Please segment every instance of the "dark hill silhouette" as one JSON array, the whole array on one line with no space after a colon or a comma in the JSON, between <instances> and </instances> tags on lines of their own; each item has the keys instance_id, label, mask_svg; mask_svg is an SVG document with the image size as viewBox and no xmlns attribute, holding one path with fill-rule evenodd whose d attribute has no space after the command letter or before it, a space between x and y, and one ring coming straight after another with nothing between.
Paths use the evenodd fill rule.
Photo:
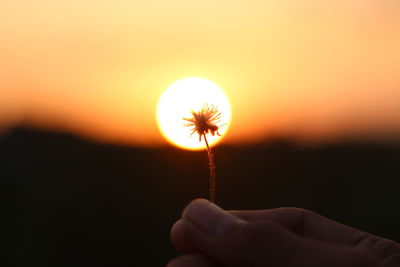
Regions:
<instances>
[{"instance_id":1,"label":"dark hill silhouette","mask_svg":"<svg viewBox=\"0 0 400 267\"><path fill-rule=\"evenodd\" d=\"M1 216L2 220L1 235L3 255L0 259L0 265L41 266L161 266L177 254L171 246L169 240L169 229L187 203L195 197L208 197L208 166L206 152L185 151L169 147L150 149L101 144L88 141L66 134L54 133L21 128L17 128L0 138L0 186L2 201ZM245 147L216 147L215 152L217 168L217 202L226 209L261 209L282 206L295 206L307 208L344 223L378 235L400 241L400 193L400 145L383 145L368 143L347 143L304 148L296 146L284 140Z\"/></svg>"}]
</instances>

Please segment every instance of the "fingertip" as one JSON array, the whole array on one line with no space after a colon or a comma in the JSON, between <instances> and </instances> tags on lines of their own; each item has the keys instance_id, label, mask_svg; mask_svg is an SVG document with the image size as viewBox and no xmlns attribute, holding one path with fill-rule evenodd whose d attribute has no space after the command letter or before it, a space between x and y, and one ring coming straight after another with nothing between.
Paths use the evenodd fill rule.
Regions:
<instances>
[{"instance_id":1,"label":"fingertip","mask_svg":"<svg viewBox=\"0 0 400 267\"><path fill-rule=\"evenodd\" d=\"M173 245L176 250L182 250L182 243L184 239L185 234L184 233L185 231L182 219L181 219L177 221L176 221L172 227L170 231L170 235L171 241Z\"/></svg>"},{"instance_id":2,"label":"fingertip","mask_svg":"<svg viewBox=\"0 0 400 267\"><path fill-rule=\"evenodd\" d=\"M170 238L173 245L175 249L183 252L190 253L198 251L191 241L192 239L191 233L190 229L193 228L193 224L187 220L184 215L186 214L188 210L197 205L206 205L209 201L205 199L198 198L193 200L187 205L182 214L182 218L175 222L170 231Z\"/></svg>"},{"instance_id":3,"label":"fingertip","mask_svg":"<svg viewBox=\"0 0 400 267\"><path fill-rule=\"evenodd\" d=\"M195 199L184 209L182 217L186 219L198 227L205 232L213 236L217 236L224 232L224 229L228 226L239 222L243 222L243 220L228 212L224 210L220 207L213 203L205 199Z\"/></svg>"},{"instance_id":4,"label":"fingertip","mask_svg":"<svg viewBox=\"0 0 400 267\"><path fill-rule=\"evenodd\" d=\"M192 252L196 251L195 246L192 244L188 227L187 223L184 219L180 219L173 225L170 231L170 235L171 241L175 249L184 252Z\"/></svg>"}]
</instances>

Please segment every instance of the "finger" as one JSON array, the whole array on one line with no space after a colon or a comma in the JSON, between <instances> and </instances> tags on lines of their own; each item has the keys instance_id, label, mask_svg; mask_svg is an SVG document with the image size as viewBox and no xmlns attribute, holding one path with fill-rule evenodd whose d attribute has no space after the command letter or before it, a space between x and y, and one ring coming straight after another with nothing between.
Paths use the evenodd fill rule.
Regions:
<instances>
[{"instance_id":1,"label":"finger","mask_svg":"<svg viewBox=\"0 0 400 267\"><path fill-rule=\"evenodd\" d=\"M247 221L271 221L280 225L296 233L305 237L325 242L351 246L358 249L366 251L378 259L384 259L400 253L400 245L393 241L379 237L342 224L310 211L304 209L294 208L275 208L277 209L259 210L236 210L228 211L232 214Z\"/></svg>"},{"instance_id":2,"label":"finger","mask_svg":"<svg viewBox=\"0 0 400 267\"><path fill-rule=\"evenodd\" d=\"M270 221L248 222L223 210L209 201L203 200L196 200L191 202L185 210L181 221L177 227L185 227L185 237L198 251L219 263L228 266L256 266L260 265L299 266L374 266L373 261L349 247L339 246L332 246L301 237Z\"/></svg>"},{"instance_id":3,"label":"finger","mask_svg":"<svg viewBox=\"0 0 400 267\"><path fill-rule=\"evenodd\" d=\"M176 222L171 229L170 233L171 241L175 249L185 253L193 253L198 252L198 249L194 246L189 238L188 239L189 234L187 226L182 219Z\"/></svg>"},{"instance_id":4,"label":"finger","mask_svg":"<svg viewBox=\"0 0 400 267\"><path fill-rule=\"evenodd\" d=\"M230 211L230 213L243 219L249 221L271 221L302 236L326 242L352 246L355 244L366 235L366 233L334 221L320 215L304 209L294 208L275 208L277 209L245 211Z\"/></svg>"},{"instance_id":5,"label":"finger","mask_svg":"<svg viewBox=\"0 0 400 267\"><path fill-rule=\"evenodd\" d=\"M175 223L171 229L170 234L171 240L173 245L176 249L186 253L194 253L199 251L197 247L193 244L189 238L188 239L190 229L188 228L189 224L185 223L184 222L184 217L188 210L188 208L186 208L183 212L183 218L179 220ZM203 220L205 224L210 224L211 228L213 225L213 221L207 222L206 221L208 217L206 216ZM240 219L234 216L230 216L234 219L237 218L238 220ZM205 200L196 200L199 201L204 201L208 202ZM214 219L211 216L210 219ZM223 217L222 220L224 220Z\"/></svg>"},{"instance_id":6,"label":"finger","mask_svg":"<svg viewBox=\"0 0 400 267\"><path fill-rule=\"evenodd\" d=\"M398 266L400 262L400 244L390 240L374 236L370 234L365 234L358 242L354 244L354 248L363 251L365 251L376 258L380 260L383 266L392 266L391 264L397 263Z\"/></svg>"},{"instance_id":7,"label":"finger","mask_svg":"<svg viewBox=\"0 0 400 267\"><path fill-rule=\"evenodd\" d=\"M198 254L186 254L174 259L167 264L167 267L216 267L217 265L202 255Z\"/></svg>"}]
</instances>

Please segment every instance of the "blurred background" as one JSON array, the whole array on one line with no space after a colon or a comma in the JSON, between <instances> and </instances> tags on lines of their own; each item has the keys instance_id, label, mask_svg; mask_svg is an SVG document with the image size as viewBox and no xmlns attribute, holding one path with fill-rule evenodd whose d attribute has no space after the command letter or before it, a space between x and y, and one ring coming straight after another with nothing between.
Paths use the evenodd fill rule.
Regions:
<instances>
[{"instance_id":1,"label":"blurred background","mask_svg":"<svg viewBox=\"0 0 400 267\"><path fill-rule=\"evenodd\" d=\"M232 123L228 134L215 150L217 169L217 203L228 209L259 209L290 206L307 208L341 222L390 239L400 241L400 190L400 3L394 0L286 1L155 1L54 1L2 0L0 4L0 166L2 266L161 266L178 254L169 243L169 229L189 200L198 197L208 197L208 165L206 153L182 150L168 145L157 128L155 114L158 97L175 80L192 75L209 79L223 88L232 104Z\"/></svg>"}]
</instances>

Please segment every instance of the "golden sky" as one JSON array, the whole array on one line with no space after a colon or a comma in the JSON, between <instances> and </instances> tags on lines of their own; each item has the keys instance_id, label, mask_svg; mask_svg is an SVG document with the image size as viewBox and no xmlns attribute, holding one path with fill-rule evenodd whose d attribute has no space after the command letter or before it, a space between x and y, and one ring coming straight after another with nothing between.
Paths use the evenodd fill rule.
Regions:
<instances>
[{"instance_id":1,"label":"golden sky","mask_svg":"<svg viewBox=\"0 0 400 267\"><path fill-rule=\"evenodd\" d=\"M351 138L397 139L400 134L400 2L395 0L313 0L261 1L207 0L199 1L177 0L120 1L76 0L65 1L49 0L1 0L0 5L0 124L5 128L20 123L27 123L42 127L59 128L85 136L108 141L121 141L133 144L154 145L165 142L156 127L155 114L158 97L175 80L190 76L204 77L216 83L225 90L232 104L232 124L225 141L229 143L242 143L253 142L270 136L285 135L310 141Z\"/></svg>"}]
</instances>

